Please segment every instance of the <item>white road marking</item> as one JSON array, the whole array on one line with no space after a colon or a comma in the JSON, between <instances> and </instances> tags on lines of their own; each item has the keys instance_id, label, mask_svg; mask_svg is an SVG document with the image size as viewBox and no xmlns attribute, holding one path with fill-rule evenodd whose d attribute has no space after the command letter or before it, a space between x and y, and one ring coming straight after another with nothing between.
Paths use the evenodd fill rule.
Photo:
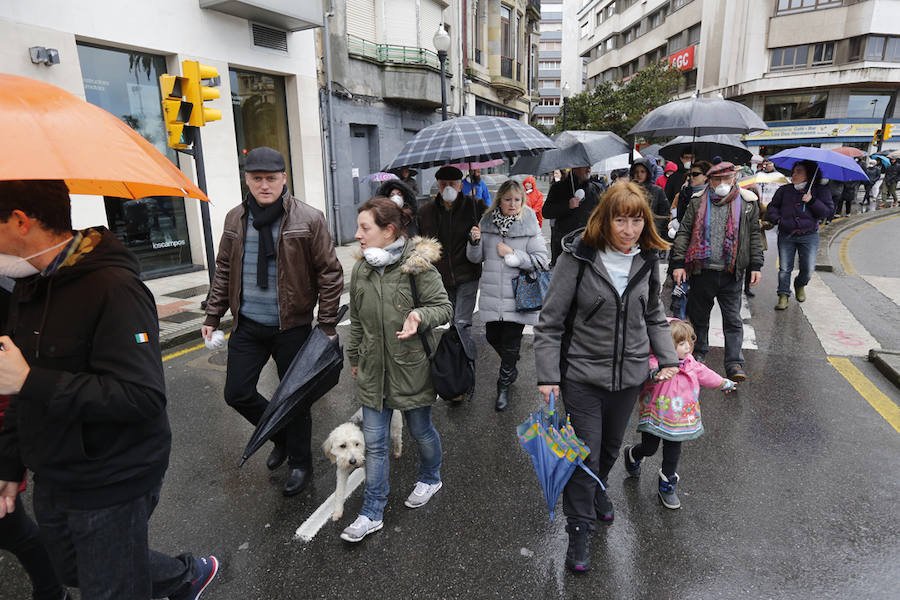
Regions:
<instances>
[{"instance_id":1,"label":"white road marking","mask_svg":"<svg viewBox=\"0 0 900 600\"><path fill-rule=\"evenodd\" d=\"M892 277L875 276L867 275L860 275L863 279L878 291L900 307L900 278Z\"/></svg>"},{"instance_id":2,"label":"white road marking","mask_svg":"<svg viewBox=\"0 0 900 600\"><path fill-rule=\"evenodd\" d=\"M814 273L807 287L807 300L799 304L823 347L826 354L832 356L867 356L870 348L881 349L880 345L837 297L821 278L818 273Z\"/></svg>"},{"instance_id":3,"label":"white road marking","mask_svg":"<svg viewBox=\"0 0 900 600\"><path fill-rule=\"evenodd\" d=\"M334 506L335 495L333 492L295 532L295 539L307 542L311 541L318 532L331 518ZM356 488L364 481L365 475L365 471L362 467L353 471L348 478L346 490L346 496L349 497Z\"/></svg>"}]
</instances>

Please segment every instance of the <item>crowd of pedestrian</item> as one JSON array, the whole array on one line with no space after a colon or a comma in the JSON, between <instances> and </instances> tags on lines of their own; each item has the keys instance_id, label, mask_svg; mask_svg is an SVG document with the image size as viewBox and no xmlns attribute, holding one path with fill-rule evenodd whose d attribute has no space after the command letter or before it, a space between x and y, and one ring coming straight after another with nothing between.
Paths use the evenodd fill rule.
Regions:
<instances>
[{"instance_id":1,"label":"crowd of pedestrian","mask_svg":"<svg viewBox=\"0 0 900 600\"><path fill-rule=\"evenodd\" d=\"M537 390L544 400L560 399L578 437L592 449L585 462L596 479L577 469L562 492L569 539L565 565L578 572L590 569L590 531L616 514L605 485L620 452L628 476L639 476L642 462L663 447L657 494L665 508L679 509L677 467L683 443L701 435L700 386L730 392L744 379L742 296L761 280L766 227L777 227L779 257L777 310L787 310L791 293L803 303L814 264L820 226L854 203L858 189L831 190L816 162L796 162L785 185L740 185L747 169L717 158L707 162L685 152L678 163L637 159L608 186L582 164L555 174L545 200L534 176L504 182L492 196L478 168L467 175L450 164L436 170L437 194L419 206L413 170L403 169L358 208L356 235L361 251L349 280L350 330L347 355L361 405L366 471L362 510L340 537L354 543L381 529L389 492L388 446L392 413L400 411L420 453L417 482L404 503L411 508L423 507L441 488L442 445L432 417L435 394L429 350L438 346L436 328L449 322L469 336L477 297L487 341L500 358L493 408L502 413L513 403L524 327L533 324ZM103 227L72 231L68 190L63 182L0 182L0 296L4 303L0 356L0 546L17 555L33 581L35 598L68 598L65 586L79 587L83 598L198 598L219 570L216 557L169 556L148 549L148 521L159 499L171 443L154 301L140 278L136 259ZM253 425L259 422L268 402L256 389L262 368L272 358L281 379L316 324L327 336L335 337L344 277L322 214L289 194L284 156L264 146L246 154L246 197L227 214L201 335L212 348L220 343L219 323L228 310L233 315L223 400ZM265 464L271 471L288 462L284 496L302 493L313 476L311 403L302 401L276 436ZM879 184L895 205L900 166L895 158L884 171L867 161L864 201L877 202ZM723 378L708 367L709 325L714 302L721 308L725 341ZM514 281L552 271L552 279L535 306L523 310ZM27 467L36 474L33 494L36 523L25 513L20 497ZM637 403L640 443L622 447L628 422ZM543 216L552 219L549 253L542 230ZM774 173L770 160L748 169ZM667 277L660 277L660 260L668 260ZM796 256L801 272L790 281Z\"/></svg>"}]
</instances>

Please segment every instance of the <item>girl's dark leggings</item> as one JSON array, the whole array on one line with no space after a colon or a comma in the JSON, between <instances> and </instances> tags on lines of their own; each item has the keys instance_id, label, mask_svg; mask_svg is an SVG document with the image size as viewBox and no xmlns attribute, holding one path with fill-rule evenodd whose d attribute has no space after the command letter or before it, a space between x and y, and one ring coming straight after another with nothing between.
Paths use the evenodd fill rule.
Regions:
<instances>
[{"instance_id":1,"label":"girl's dark leggings","mask_svg":"<svg viewBox=\"0 0 900 600\"><path fill-rule=\"evenodd\" d=\"M675 474L681 453L682 442L666 440L662 440L663 446L663 451L662 472L668 477ZM633 447L631 453L633 458L637 460L654 455L658 448L661 438L646 432L642 432L642 439L641 443Z\"/></svg>"}]
</instances>

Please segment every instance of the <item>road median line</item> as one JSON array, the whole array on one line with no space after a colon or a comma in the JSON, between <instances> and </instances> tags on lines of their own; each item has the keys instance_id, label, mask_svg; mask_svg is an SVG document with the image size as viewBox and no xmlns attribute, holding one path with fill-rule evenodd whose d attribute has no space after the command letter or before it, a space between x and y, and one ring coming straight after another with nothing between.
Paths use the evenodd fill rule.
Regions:
<instances>
[{"instance_id":1,"label":"road median line","mask_svg":"<svg viewBox=\"0 0 900 600\"><path fill-rule=\"evenodd\" d=\"M886 395L882 392L847 358L829 356L828 360L832 365L854 388L896 431L900 434L900 408Z\"/></svg>"}]
</instances>

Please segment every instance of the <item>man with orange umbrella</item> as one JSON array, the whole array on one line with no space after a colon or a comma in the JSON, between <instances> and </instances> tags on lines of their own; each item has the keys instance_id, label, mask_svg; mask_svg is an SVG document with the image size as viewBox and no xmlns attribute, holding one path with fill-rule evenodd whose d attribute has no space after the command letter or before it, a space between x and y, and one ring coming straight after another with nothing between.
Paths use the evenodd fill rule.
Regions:
<instances>
[{"instance_id":1,"label":"man with orange umbrella","mask_svg":"<svg viewBox=\"0 0 900 600\"><path fill-rule=\"evenodd\" d=\"M0 438L0 518L15 510L15 496L26 466L36 474L33 495L34 511L56 573L65 585L80 587L82 598L105 599L166 597L195 600L215 576L219 565L215 557L169 556L148 549L148 521L158 501L171 445L154 297L140 279L137 259L105 228L71 231L69 190L62 181L42 181L0 181L0 273L16 279L6 336L0 336L0 394L12 394Z\"/></svg>"}]
</instances>

